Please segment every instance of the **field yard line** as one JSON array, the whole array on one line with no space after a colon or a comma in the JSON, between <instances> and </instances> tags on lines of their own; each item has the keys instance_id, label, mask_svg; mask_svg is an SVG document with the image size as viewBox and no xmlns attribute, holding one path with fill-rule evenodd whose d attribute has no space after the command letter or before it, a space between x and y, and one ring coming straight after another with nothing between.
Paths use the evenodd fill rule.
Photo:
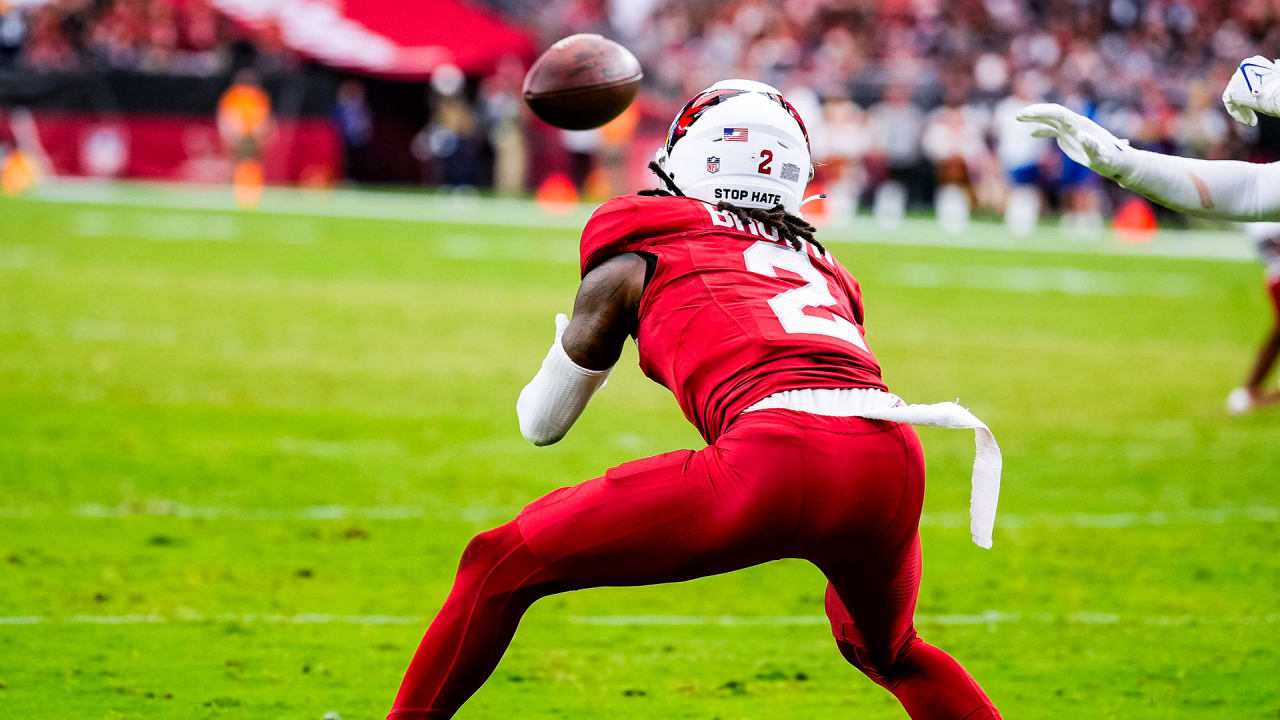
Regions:
<instances>
[{"instance_id":1,"label":"field yard line","mask_svg":"<svg viewBox=\"0 0 1280 720\"><path fill-rule=\"evenodd\" d=\"M239 521L336 520L454 520L473 522L510 517L519 512L520 506L481 506L434 508L421 505L351 507L342 505L331 505L285 508L248 508L217 506L189 506L178 503L152 502L137 507L88 504L72 508L69 513L73 517L92 518L167 517L201 519L223 519ZM36 512L29 508L15 509L14 517L32 517ZM0 516L4 516L7 509L0 508Z\"/></svg>"},{"instance_id":2,"label":"field yard line","mask_svg":"<svg viewBox=\"0 0 1280 720\"><path fill-rule=\"evenodd\" d=\"M933 263L914 262L889 265L877 278L884 284L923 289L959 288L1040 294L1050 292L1078 295L1121 297L1134 295L1177 298L1203 295L1209 288L1199 283L1196 276L1185 273L1088 270L1066 266L1010 267L987 265L952 265Z\"/></svg>"},{"instance_id":3,"label":"field yard line","mask_svg":"<svg viewBox=\"0 0 1280 720\"><path fill-rule=\"evenodd\" d=\"M997 527L1006 529L1071 527L1107 529L1197 524L1223 524L1234 521L1265 522L1280 522L1280 507L1268 506L1249 506L1208 509L1109 513L1032 513L1024 514L1004 513L997 515ZM969 513L926 513L922 517L921 526L952 528L969 527Z\"/></svg>"},{"instance_id":4,"label":"field yard line","mask_svg":"<svg viewBox=\"0 0 1280 720\"><path fill-rule=\"evenodd\" d=\"M33 246L29 245L14 244L10 245L0 246L0 268L17 269L25 268L30 266L34 257Z\"/></svg>"},{"instance_id":5,"label":"field yard line","mask_svg":"<svg viewBox=\"0 0 1280 720\"><path fill-rule=\"evenodd\" d=\"M498 227L528 227L579 232L593 207L580 203L564 214L547 213L534 200L457 195L397 193L348 190L316 190L272 188L252 214L408 221L424 223ZM975 223L974 228L991 232L953 236L940 232L933 220L908 218L901 230L889 233L879 231L871 220L859 216L850 224L823 228L826 242L1061 253L1069 255L1130 255L1232 261L1257 261L1252 243L1241 232L1213 231L1192 233L1162 232L1149 243L1088 242L1025 240L1009 237L997 223ZM226 187L61 180L40 186L18 201L24 202L241 213ZM523 239L518 235L511 235L512 242Z\"/></svg>"},{"instance_id":6,"label":"field yard line","mask_svg":"<svg viewBox=\"0 0 1280 720\"><path fill-rule=\"evenodd\" d=\"M1091 625L1137 624L1157 626L1175 626L1203 623L1274 625L1280 623L1280 614L1260 616L1226 617L1214 615L1122 615L1113 613L1083 612L1065 614L1008 612L990 610L974 614L917 614L914 619L918 625L977 626L1001 624L1042 623L1061 623ZM593 616L572 616L568 619L574 624L601 626L778 626L807 625L821 626L829 624L828 617L821 615L774 616L739 616L731 615L709 616L665 615L597 615Z\"/></svg>"},{"instance_id":7,"label":"field yard line","mask_svg":"<svg viewBox=\"0 0 1280 720\"><path fill-rule=\"evenodd\" d=\"M223 623L280 625L337 625L374 626L427 624L429 616L411 615L310 613L290 614L229 613L206 614L184 609L173 614L143 613L114 615L78 614L67 616L0 616L0 626L65 625L147 625L214 622ZM919 614L914 618L919 625L963 626L990 626L1008 624L1138 625L1164 627L1172 627L1196 624L1267 625L1280 624L1280 614L1234 617L1215 615L1128 615L1102 612L1048 613L1030 613L988 610L970 614ZM648 614L644 615L602 615L568 616L566 622L576 625L617 627L634 626L678 627L684 626L756 627L825 626L830 621L823 615L745 616L741 615L681 615Z\"/></svg>"},{"instance_id":8,"label":"field yard line","mask_svg":"<svg viewBox=\"0 0 1280 720\"><path fill-rule=\"evenodd\" d=\"M479 522L508 519L521 511L518 505L488 505L434 508L426 505L351 506L331 505L284 508L248 508L225 506L193 506L167 501L150 501L145 503L116 505L86 504L71 508L64 513L70 517L116 519L143 517L169 517L181 519L223 519L235 521L344 520L421 520ZM1045 528L1079 528L1112 529L1180 525L1225 524L1231 522L1280 523L1280 506L1243 506L1235 507L1108 513L1000 513L996 525L1002 529ZM963 528L969 525L968 512L924 512L921 521L922 527ZM0 506L0 517L13 519L49 517L64 514L44 508Z\"/></svg>"},{"instance_id":9,"label":"field yard line","mask_svg":"<svg viewBox=\"0 0 1280 720\"><path fill-rule=\"evenodd\" d=\"M212 218L187 214L173 215L124 217L105 211L78 212L74 217L74 231L78 236L90 238L133 237L156 242L235 242L239 240L239 218L235 216L221 216Z\"/></svg>"},{"instance_id":10,"label":"field yard line","mask_svg":"<svg viewBox=\"0 0 1280 720\"><path fill-rule=\"evenodd\" d=\"M255 215L277 215L386 220L505 227L530 227L580 230L594 206L582 204L574 206L567 213L547 213L533 200L344 190L301 190L277 188L268 190L263 203L251 212ZM107 183L63 180L38 187L22 200L58 204L112 206L165 210L188 210L244 214L228 191L216 186L168 186L156 184Z\"/></svg>"},{"instance_id":11,"label":"field yard line","mask_svg":"<svg viewBox=\"0 0 1280 720\"><path fill-rule=\"evenodd\" d=\"M89 318L80 318L71 322L68 333L74 340L102 342L128 342L159 347L169 347L177 345L181 336L176 326L129 326L116 320L100 320Z\"/></svg>"}]
</instances>

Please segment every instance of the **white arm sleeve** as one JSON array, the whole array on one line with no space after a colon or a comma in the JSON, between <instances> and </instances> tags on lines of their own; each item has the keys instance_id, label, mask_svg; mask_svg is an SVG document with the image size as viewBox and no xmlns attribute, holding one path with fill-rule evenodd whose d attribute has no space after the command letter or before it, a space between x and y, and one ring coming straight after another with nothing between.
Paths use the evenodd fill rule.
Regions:
<instances>
[{"instance_id":1,"label":"white arm sleeve","mask_svg":"<svg viewBox=\"0 0 1280 720\"><path fill-rule=\"evenodd\" d=\"M563 438L585 409L593 394L605 384L611 369L590 370L577 365L562 348L561 337L569 319L561 313L556 319L557 331L552 345L539 371L519 395L516 406L520 429L523 436L537 446L553 444Z\"/></svg>"},{"instance_id":2,"label":"white arm sleeve","mask_svg":"<svg viewBox=\"0 0 1280 720\"><path fill-rule=\"evenodd\" d=\"M1262 164L1233 161L1209 161L1167 155L1127 148L1121 157L1118 183L1160 204L1183 213L1203 217L1248 222L1280 219L1280 163Z\"/></svg>"}]
</instances>

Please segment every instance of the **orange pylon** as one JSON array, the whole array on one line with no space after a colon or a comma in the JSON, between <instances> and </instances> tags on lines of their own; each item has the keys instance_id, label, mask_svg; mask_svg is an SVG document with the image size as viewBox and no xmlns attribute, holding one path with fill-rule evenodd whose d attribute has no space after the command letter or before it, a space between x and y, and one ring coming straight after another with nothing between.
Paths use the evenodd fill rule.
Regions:
<instances>
[{"instance_id":1,"label":"orange pylon","mask_svg":"<svg viewBox=\"0 0 1280 720\"><path fill-rule=\"evenodd\" d=\"M261 201L264 185L264 172L262 164L258 161L253 159L242 160L236 164L233 175L233 187L237 204L244 209L256 208Z\"/></svg>"},{"instance_id":2,"label":"orange pylon","mask_svg":"<svg viewBox=\"0 0 1280 720\"><path fill-rule=\"evenodd\" d=\"M537 191L535 197L538 204L545 212L553 214L563 214L571 211L578 198L578 192L570 178L562 173L553 173L546 178Z\"/></svg>"},{"instance_id":3,"label":"orange pylon","mask_svg":"<svg viewBox=\"0 0 1280 720\"><path fill-rule=\"evenodd\" d=\"M16 195L32 187L36 182L38 175L35 163L19 150L14 150L5 157L3 165L0 169L0 191L7 195Z\"/></svg>"},{"instance_id":4,"label":"orange pylon","mask_svg":"<svg viewBox=\"0 0 1280 720\"><path fill-rule=\"evenodd\" d=\"M1147 202L1134 196L1121 204L1113 219L1113 227L1123 241L1133 243L1141 243L1150 241L1158 228L1156 219L1151 207Z\"/></svg>"}]
</instances>

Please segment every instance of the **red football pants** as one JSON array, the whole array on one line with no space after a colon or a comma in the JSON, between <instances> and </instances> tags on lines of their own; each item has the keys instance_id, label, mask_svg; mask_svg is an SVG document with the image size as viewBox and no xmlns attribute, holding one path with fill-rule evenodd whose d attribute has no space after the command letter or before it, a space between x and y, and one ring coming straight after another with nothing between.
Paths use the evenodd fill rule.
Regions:
<instances>
[{"instance_id":1,"label":"red football pants","mask_svg":"<svg viewBox=\"0 0 1280 720\"><path fill-rule=\"evenodd\" d=\"M827 577L826 611L841 653L848 661L893 693L914 720L980 720L1000 717L987 696L956 660L918 639L912 624L922 564L917 528L924 495L924 455L910 426L853 418L830 418L779 409L746 413L712 445L697 452L679 451L626 463L593 480L553 492L525 508L513 522L475 537L467 546L450 596L429 628L408 669L389 718L395 720L450 718L490 675L512 639L521 616L535 600L555 593L590 587L639 585L690 580L782 558L803 558L815 564Z\"/></svg>"}]
</instances>

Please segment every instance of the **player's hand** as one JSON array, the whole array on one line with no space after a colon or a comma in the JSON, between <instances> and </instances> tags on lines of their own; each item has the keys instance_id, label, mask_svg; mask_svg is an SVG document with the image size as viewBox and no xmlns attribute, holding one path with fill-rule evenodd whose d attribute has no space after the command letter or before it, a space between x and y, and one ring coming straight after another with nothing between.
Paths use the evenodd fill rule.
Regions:
<instances>
[{"instance_id":1,"label":"player's hand","mask_svg":"<svg viewBox=\"0 0 1280 720\"><path fill-rule=\"evenodd\" d=\"M1128 141L1116 137L1093 121L1061 105L1044 103L1029 106L1016 116L1018 120L1040 126L1032 133L1037 137L1054 138L1064 153L1074 161L1110 178L1117 179L1123 174L1124 166L1123 157L1129 146Z\"/></svg>"},{"instance_id":2,"label":"player's hand","mask_svg":"<svg viewBox=\"0 0 1280 720\"><path fill-rule=\"evenodd\" d=\"M1222 101L1228 113L1237 121L1250 126L1257 125L1257 112L1280 117L1280 71L1275 62L1261 56L1253 56L1242 61L1223 92Z\"/></svg>"}]
</instances>

